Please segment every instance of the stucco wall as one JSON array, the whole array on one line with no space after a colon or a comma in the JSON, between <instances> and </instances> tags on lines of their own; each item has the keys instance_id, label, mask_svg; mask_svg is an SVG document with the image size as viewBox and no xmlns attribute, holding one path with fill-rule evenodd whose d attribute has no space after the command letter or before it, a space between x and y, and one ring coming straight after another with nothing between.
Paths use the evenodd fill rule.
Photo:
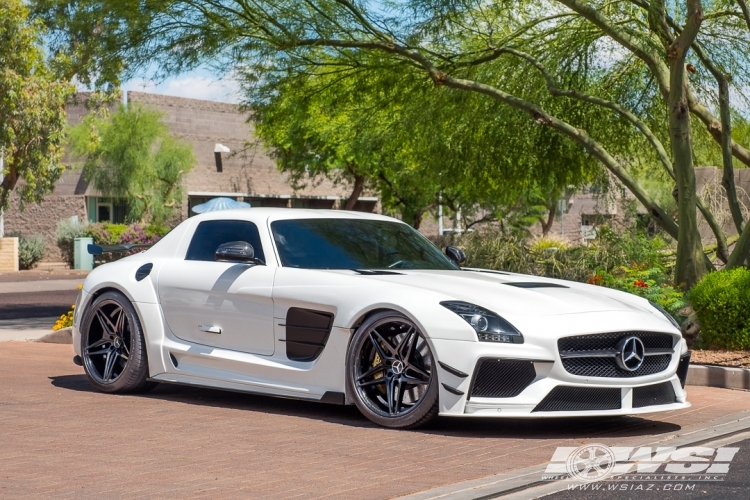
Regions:
<instances>
[{"instance_id":1,"label":"stucco wall","mask_svg":"<svg viewBox=\"0 0 750 500\"><path fill-rule=\"evenodd\" d=\"M14 196L11 200L11 205L5 217L5 234L20 233L24 235L41 234L46 238L46 254L43 261L58 262L63 260L55 241L55 230L59 220L76 216L82 221L87 220L84 196L62 196L50 195L45 198L43 204L27 204L23 210L19 210L18 198Z\"/></svg>"}]
</instances>

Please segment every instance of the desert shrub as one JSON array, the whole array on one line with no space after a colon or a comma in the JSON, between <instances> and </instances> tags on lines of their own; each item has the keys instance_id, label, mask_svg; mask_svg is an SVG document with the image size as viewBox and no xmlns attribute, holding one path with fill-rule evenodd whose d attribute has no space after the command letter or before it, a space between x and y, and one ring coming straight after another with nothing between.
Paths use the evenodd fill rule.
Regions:
<instances>
[{"instance_id":1,"label":"desert shrub","mask_svg":"<svg viewBox=\"0 0 750 500\"><path fill-rule=\"evenodd\" d=\"M36 234L27 236L19 235L19 246L18 250L19 262L19 268L25 270L34 268L44 257L46 250L46 242L44 236Z\"/></svg>"},{"instance_id":2,"label":"desert shrub","mask_svg":"<svg viewBox=\"0 0 750 500\"><path fill-rule=\"evenodd\" d=\"M651 238L641 233L633 231L618 233L604 226L599 228L597 238L588 246L577 246L551 239L544 239L528 242L516 236L498 233L471 233L454 242L464 249L467 255L466 266L501 270L584 282L601 273L611 273L623 267L641 270L648 269L655 269L663 273L667 280L671 277L671 264L662 251L668 245L659 237Z\"/></svg>"},{"instance_id":3,"label":"desert shrub","mask_svg":"<svg viewBox=\"0 0 750 500\"><path fill-rule=\"evenodd\" d=\"M742 268L713 272L705 276L689 293L689 298L697 316L700 326L700 344L708 348L745 349L750 349L750 269Z\"/></svg>"},{"instance_id":4,"label":"desert shrub","mask_svg":"<svg viewBox=\"0 0 750 500\"><path fill-rule=\"evenodd\" d=\"M664 252L668 244L659 237L652 238L638 231L616 232L605 226L599 228L597 238L588 246L578 246L548 238L529 242L511 235L474 233L466 235L455 242L464 248L467 255L466 267L478 267L590 283L636 294L660 305L681 322L685 319L679 312L688 304L683 292L672 286L672 265L670 257Z\"/></svg>"},{"instance_id":5,"label":"desert shrub","mask_svg":"<svg viewBox=\"0 0 750 500\"><path fill-rule=\"evenodd\" d=\"M70 219L63 219L58 222L55 233L56 243L66 261L72 268L74 264L74 238L87 237L87 224L76 222Z\"/></svg>"}]
</instances>

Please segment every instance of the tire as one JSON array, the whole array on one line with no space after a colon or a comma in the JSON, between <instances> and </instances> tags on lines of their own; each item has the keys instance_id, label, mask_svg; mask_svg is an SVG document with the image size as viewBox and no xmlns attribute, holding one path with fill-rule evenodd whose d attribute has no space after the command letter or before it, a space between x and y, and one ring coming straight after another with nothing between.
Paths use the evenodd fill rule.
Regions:
<instances>
[{"instance_id":1,"label":"tire","mask_svg":"<svg viewBox=\"0 0 750 500\"><path fill-rule=\"evenodd\" d=\"M347 389L361 413L373 422L389 428L410 429L425 425L436 417L439 409L436 361L427 339L414 322L404 315L394 311L385 311L371 316L364 321L354 334L347 353L346 373Z\"/></svg>"},{"instance_id":2,"label":"tire","mask_svg":"<svg viewBox=\"0 0 750 500\"><path fill-rule=\"evenodd\" d=\"M143 332L136 312L130 301L121 292L111 291L98 296L87 309L81 325L81 348L84 371L95 388L102 392L119 394L145 392L155 387L156 383L148 381L148 361Z\"/></svg>"}]
</instances>

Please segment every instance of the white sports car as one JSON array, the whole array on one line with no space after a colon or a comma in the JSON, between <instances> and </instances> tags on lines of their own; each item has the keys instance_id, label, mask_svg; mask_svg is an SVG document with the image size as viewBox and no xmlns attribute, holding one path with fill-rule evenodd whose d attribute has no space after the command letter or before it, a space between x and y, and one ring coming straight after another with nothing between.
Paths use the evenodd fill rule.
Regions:
<instances>
[{"instance_id":1,"label":"white sports car","mask_svg":"<svg viewBox=\"0 0 750 500\"><path fill-rule=\"evenodd\" d=\"M139 392L163 382L193 385L342 404L355 404L367 418L383 426L402 428L422 425L437 416L549 417L634 414L687 408L684 386L690 355L676 322L667 313L640 297L596 286L496 271L458 267L465 257L455 246L443 253L412 227L389 217L355 212L253 208L212 212L186 220L146 251L97 267L87 277L77 303L73 327L75 358L98 390L114 393ZM91 245L92 253L111 250Z\"/></svg>"}]
</instances>

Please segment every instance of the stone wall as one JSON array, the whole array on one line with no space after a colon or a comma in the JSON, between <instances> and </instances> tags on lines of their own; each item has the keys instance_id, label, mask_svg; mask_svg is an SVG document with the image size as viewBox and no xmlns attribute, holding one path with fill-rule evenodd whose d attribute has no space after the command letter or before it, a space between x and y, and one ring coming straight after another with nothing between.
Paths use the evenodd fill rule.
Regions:
<instances>
[{"instance_id":1,"label":"stone wall","mask_svg":"<svg viewBox=\"0 0 750 500\"><path fill-rule=\"evenodd\" d=\"M43 261L52 262L59 262L63 260L55 241L55 231L58 221L75 216L82 222L87 220L87 216L84 197L74 195L64 196L48 195L41 204L27 204L23 210L19 210L18 198L14 196L11 200L11 204L5 218L5 228L6 234L20 233L24 235L41 234L46 238L46 254Z\"/></svg>"}]
</instances>

